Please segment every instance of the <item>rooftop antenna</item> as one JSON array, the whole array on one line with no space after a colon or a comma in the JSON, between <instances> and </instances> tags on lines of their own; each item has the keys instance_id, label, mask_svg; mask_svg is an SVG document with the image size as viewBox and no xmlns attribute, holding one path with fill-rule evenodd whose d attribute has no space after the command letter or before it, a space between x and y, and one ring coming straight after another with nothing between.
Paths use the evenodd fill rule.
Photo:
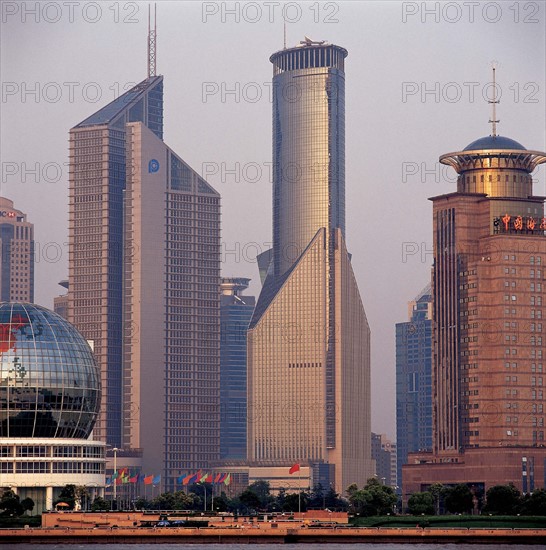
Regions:
<instances>
[{"instance_id":1,"label":"rooftop antenna","mask_svg":"<svg viewBox=\"0 0 546 550\"><path fill-rule=\"evenodd\" d=\"M148 6L148 74L148 78L156 77L156 35L157 37L156 28L157 10L157 6L158 5L154 4L154 12L153 31L151 25L151 5Z\"/></svg>"},{"instance_id":2,"label":"rooftop antenna","mask_svg":"<svg viewBox=\"0 0 546 550\"><path fill-rule=\"evenodd\" d=\"M493 60L492 64L493 78L493 100L487 100L492 106L492 115L488 122L492 124L492 136L495 137L497 136L497 129L496 125L501 121L496 118L496 105L500 103L500 100L497 100L496 85L496 74L497 62Z\"/></svg>"},{"instance_id":3,"label":"rooftop antenna","mask_svg":"<svg viewBox=\"0 0 546 550\"><path fill-rule=\"evenodd\" d=\"M286 19L284 19L284 49L286 49L287 40L286 29Z\"/></svg>"}]
</instances>

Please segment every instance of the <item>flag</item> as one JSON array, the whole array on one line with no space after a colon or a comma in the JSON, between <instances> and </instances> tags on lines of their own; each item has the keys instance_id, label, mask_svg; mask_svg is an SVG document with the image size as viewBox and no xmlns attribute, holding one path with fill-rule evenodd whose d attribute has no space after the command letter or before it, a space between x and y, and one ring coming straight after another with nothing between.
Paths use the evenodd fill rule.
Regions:
<instances>
[{"instance_id":1,"label":"flag","mask_svg":"<svg viewBox=\"0 0 546 550\"><path fill-rule=\"evenodd\" d=\"M184 475L180 475L177 479L177 484L182 484L185 478L185 476Z\"/></svg>"},{"instance_id":2,"label":"flag","mask_svg":"<svg viewBox=\"0 0 546 550\"><path fill-rule=\"evenodd\" d=\"M149 485L147 484L152 484L153 480L153 476L151 475L144 478L144 484Z\"/></svg>"},{"instance_id":3,"label":"flag","mask_svg":"<svg viewBox=\"0 0 546 550\"><path fill-rule=\"evenodd\" d=\"M229 473L224 480L224 484L227 486L228 485L230 485L231 481L231 473Z\"/></svg>"},{"instance_id":4,"label":"flag","mask_svg":"<svg viewBox=\"0 0 546 550\"><path fill-rule=\"evenodd\" d=\"M213 474L208 474L205 481L208 483L212 483L213 481Z\"/></svg>"},{"instance_id":5,"label":"flag","mask_svg":"<svg viewBox=\"0 0 546 550\"><path fill-rule=\"evenodd\" d=\"M108 487L112 485L112 479L113 478L109 477L107 478L106 479L106 486Z\"/></svg>"},{"instance_id":6,"label":"flag","mask_svg":"<svg viewBox=\"0 0 546 550\"><path fill-rule=\"evenodd\" d=\"M299 463L295 463L289 470L289 474L291 475L292 474L300 471L300 465Z\"/></svg>"},{"instance_id":7,"label":"flag","mask_svg":"<svg viewBox=\"0 0 546 550\"><path fill-rule=\"evenodd\" d=\"M209 475L210 474L207 473L203 474L199 480L199 482L203 483L206 482Z\"/></svg>"},{"instance_id":8,"label":"flag","mask_svg":"<svg viewBox=\"0 0 546 550\"><path fill-rule=\"evenodd\" d=\"M222 474L221 473L217 473L214 479L214 483L219 483L222 476Z\"/></svg>"},{"instance_id":9,"label":"flag","mask_svg":"<svg viewBox=\"0 0 546 550\"><path fill-rule=\"evenodd\" d=\"M153 484L155 485L160 483L161 479L161 475L155 475L157 476L153 477Z\"/></svg>"},{"instance_id":10,"label":"flag","mask_svg":"<svg viewBox=\"0 0 546 550\"><path fill-rule=\"evenodd\" d=\"M135 475L129 478L129 482L132 483L137 483L138 481L138 476L139 478L138 474L136 475Z\"/></svg>"},{"instance_id":11,"label":"flag","mask_svg":"<svg viewBox=\"0 0 546 550\"><path fill-rule=\"evenodd\" d=\"M118 472L116 471L114 471L112 475L112 478L110 479L115 480L118 478Z\"/></svg>"},{"instance_id":12,"label":"flag","mask_svg":"<svg viewBox=\"0 0 546 550\"><path fill-rule=\"evenodd\" d=\"M138 479L139 484L140 482L144 482L146 476L145 475L145 474L140 473L142 474L139 474Z\"/></svg>"},{"instance_id":13,"label":"flag","mask_svg":"<svg viewBox=\"0 0 546 550\"><path fill-rule=\"evenodd\" d=\"M121 485L123 481L121 477L117 477L115 481L116 486L117 485Z\"/></svg>"}]
</instances>

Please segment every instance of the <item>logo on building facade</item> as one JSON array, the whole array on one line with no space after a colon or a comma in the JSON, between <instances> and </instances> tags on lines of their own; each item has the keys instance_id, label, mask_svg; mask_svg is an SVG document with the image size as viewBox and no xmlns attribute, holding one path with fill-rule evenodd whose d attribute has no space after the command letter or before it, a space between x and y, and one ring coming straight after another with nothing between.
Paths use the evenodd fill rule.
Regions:
<instances>
[{"instance_id":1,"label":"logo on building facade","mask_svg":"<svg viewBox=\"0 0 546 550\"><path fill-rule=\"evenodd\" d=\"M149 162L148 169L149 173L155 173L159 171L160 165L157 159L151 159Z\"/></svg>"}]
</instances>

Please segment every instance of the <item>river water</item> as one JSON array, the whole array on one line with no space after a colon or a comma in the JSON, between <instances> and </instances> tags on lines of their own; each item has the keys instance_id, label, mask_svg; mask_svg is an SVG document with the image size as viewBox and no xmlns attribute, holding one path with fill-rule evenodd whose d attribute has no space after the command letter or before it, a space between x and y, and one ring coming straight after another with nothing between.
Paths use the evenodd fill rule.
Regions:
<instances>
[{"instance_id":1,"label":"river water","mask_svg":"<svg viewBox=\"0 0 546 550\"><path fill-rule=\"evenodd\" d=\"M506 545L476 544L424 544L420 543L402 544L387 543L383 544L358 543L313 545L301 544L257 544L257 550L301 550L315 548L327 550L532 550L544 549L544 545L522 545L514 544ZM151 550L184 550L188 549L199 550L248 550L249 544L195 544L177 543L140 544L94 544L90 545L76 544L18 544L13 546L13 550Z\"/></svg>"}]
</instances>

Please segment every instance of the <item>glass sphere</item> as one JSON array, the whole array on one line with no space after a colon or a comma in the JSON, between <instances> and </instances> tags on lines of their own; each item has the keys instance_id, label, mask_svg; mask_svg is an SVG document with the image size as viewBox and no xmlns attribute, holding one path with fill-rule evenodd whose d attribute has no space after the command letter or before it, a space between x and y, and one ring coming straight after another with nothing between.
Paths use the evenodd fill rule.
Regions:
<instances>
[{"instance_id":1,"label":"glass sphere","mask_svg":"<svg viewBox=\"0 0 546 550\"><path fill-rule=\"evenodd\" d=\"M0 437L21 438L87 438L95 423L100 405L100 373L88 343L73 326L57 314L43 307L25 303L1 302L0 307Z\"/></svg>"}]
</instances>

